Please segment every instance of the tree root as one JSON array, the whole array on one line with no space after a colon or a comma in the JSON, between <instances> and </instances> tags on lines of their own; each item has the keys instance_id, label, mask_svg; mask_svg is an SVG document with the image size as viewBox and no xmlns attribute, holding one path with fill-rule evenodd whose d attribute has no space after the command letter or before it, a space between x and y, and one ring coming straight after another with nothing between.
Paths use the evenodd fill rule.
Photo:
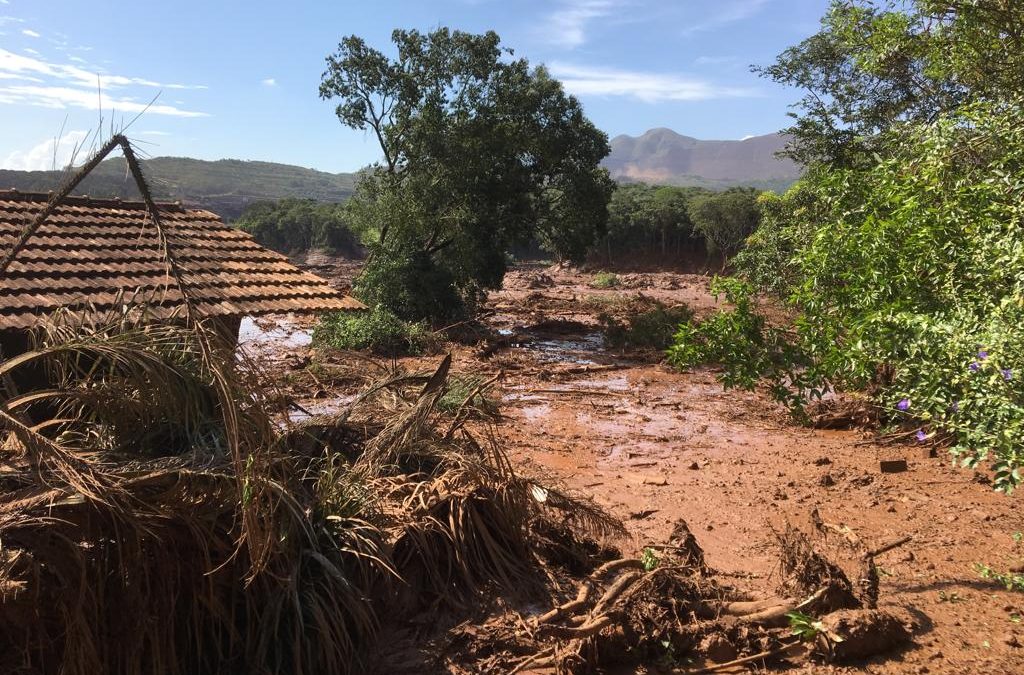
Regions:
<instances>
[{"instance_id":1,"label":"tree root","mask_svg":"<svg viewBox=\"0 0 1024 675\"><path fill-rule=\"evenodd\" d=\"M595 586L592 580L588 579L581 584L575 599L558 606L537 618L536 622L539 626L545 624L567 615L573 614L578 610L585 606L589 596Z\"/></svg>"}]
</instances>

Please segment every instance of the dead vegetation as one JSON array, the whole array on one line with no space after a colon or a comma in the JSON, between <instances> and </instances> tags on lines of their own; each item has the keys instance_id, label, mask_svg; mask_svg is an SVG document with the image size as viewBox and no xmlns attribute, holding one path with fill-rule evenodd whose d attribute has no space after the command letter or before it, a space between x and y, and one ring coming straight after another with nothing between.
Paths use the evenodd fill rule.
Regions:
<instances>
[{"instance_id":1,"label":"dead vegetation","mask_svg":"<svg viewBox=\"0 0 1024 675\"><path fill-rule=\"evenodd\" d=\"M251 364L236 365L233 351L199 326L189 328L123 320L90 327L67 319L38 334L37 348L0 366L8 386L2 412L5 434L0 515L0 626L3 672L64 673L344 672L361 669L384 615L394 622L427 608L468 606L487 587L543 592L546 581L536 571L558 544L534 532L561 532L568 548L587 534L605 537L620 526L594 507L517 475L493 441L480 442L462 426L464 409L441 414L437 404L449 390L447 358L434 374L394 374L373 385L339 415L290 426L272 391ZM21 394L12 383L30 369L45 370L48 388Z\"/></svg>"}]
</instances>

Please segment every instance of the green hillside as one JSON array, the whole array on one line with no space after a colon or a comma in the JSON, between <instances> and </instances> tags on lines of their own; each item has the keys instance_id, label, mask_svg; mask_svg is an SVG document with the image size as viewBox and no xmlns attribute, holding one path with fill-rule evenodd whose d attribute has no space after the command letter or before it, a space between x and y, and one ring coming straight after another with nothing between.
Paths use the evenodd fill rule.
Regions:
<instances>
[{"instance_id":1,"label":"green hillside","mask_svg":"<svg viewBox=\"0 0 1024 675\"><path fill-rule=\"evenodd\" d=\"M333 174L295 166L268 162L231 160L207 161L187 158L161 157L144 161L144 167L155 196L160 199L179 200L191 205L212 210L228 220L236 219L248 205L257 201L289 197L313 199L328 202L342 201L353 193L356 174ZM123 159L115 158L104 161L83 182L75 193L101 197L138 198L137 188L126 172ZM13 188L29 191L48 191L58 186L64 174L59 171L28 171L0 170L0 189Z\"/></svg>"}]
</instances>

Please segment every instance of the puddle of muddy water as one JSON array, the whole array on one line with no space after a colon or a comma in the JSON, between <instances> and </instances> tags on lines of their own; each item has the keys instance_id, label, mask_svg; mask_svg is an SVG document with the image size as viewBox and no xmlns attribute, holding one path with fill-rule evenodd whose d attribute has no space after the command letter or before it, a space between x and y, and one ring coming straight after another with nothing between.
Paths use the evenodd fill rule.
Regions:
<instances>
[{"instance_id":1,"label":"puddle of muddy water","mask_svg":"<svg viewBox=\"0 0 1024 675\"><path fill-rule=\"evenodd\" d=\"M602 334L595 331L573 339L539 339L526 344L522 348L536 352L539 360L543 362L553 363L558 362L580 365L592 365L596 363L592 357L604 351L604 340Z\"/></svg>"},{"instance_id":2,"label":"puddle of muddy water","mask_svg":"<svg viewBox=\"0 0 1024 675\"><path fill-rule=\"evenodd\" d=\"M299 423L314 417L325 415L335 415L339 413L355 399L355 395L350 395L301 403L301 409L294 409L289 412L289 418L292 423Z\"/></svg>"},{"instance_id":3,"label":"puddle of muddy water","mask_svg":"<svg viewBox=\"0 0 1024 675\"><path fill-rule=\"evenodd\" d=\"M239 346L269 345L281 348L294 348L308 346L312 340L312 330L298 326L286 319L258 322L251 317L244 317L241 322L239 330L238 342Z\"/></svg>"}]
</instances>

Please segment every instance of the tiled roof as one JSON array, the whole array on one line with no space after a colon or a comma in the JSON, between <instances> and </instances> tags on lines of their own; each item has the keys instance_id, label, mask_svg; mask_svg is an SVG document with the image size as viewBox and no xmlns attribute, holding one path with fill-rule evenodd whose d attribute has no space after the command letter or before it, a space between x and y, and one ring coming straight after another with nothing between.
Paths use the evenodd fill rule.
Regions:
<instances>
[{"instance_id":1,"label":"tiled roof","mask_svg":"<svg viewBox=\"0 0 1024 675\"><path fill-rule=\"evenodd\" d=\"M108 310L130 302L145 302L159 314L182 314L182 294L165 261L158 236L144 203L68 196L27 242L0 277L0 328L21 328L33 325L38 317L62 307ZM181 271L184 288L199 316L240 316L282 312L313 312L361 309L363 304L332 289L323 279L294 267L285 257L262 247L249 235L224 224L216 214L172 204L159 204L160 219L171 251ZM8 254L23 230L47 204L48 194L0 191L0 260Z\"/></svg>"}]
</instances>

